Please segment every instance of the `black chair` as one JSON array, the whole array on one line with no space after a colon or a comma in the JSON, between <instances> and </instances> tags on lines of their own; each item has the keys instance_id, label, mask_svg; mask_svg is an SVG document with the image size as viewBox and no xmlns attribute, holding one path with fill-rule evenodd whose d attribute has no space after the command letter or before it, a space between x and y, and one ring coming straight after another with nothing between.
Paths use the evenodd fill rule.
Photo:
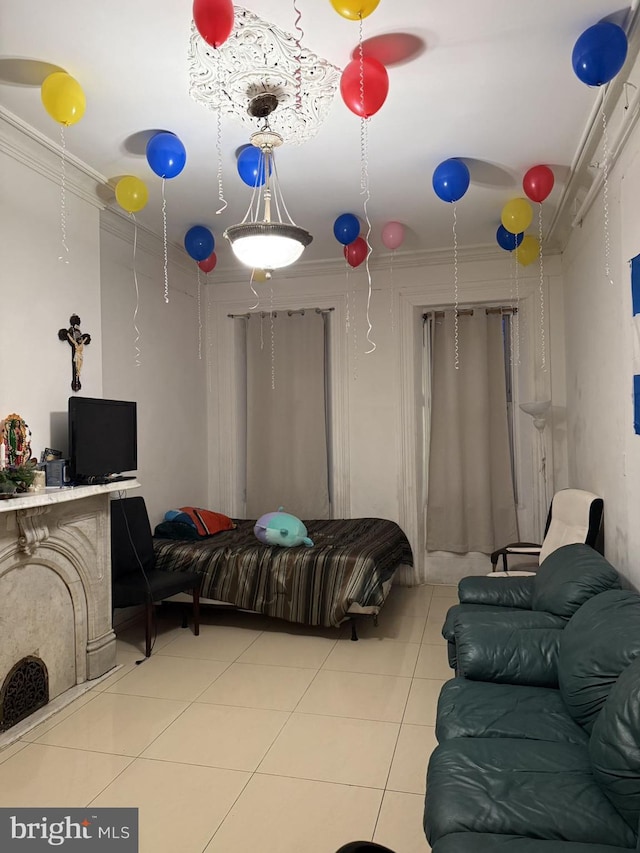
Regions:
<instances>
[{"instance_id":1,"label":"black chair","mask_svg":"<svg viewBox=\"0 0 640 853\"><path fill-rule=\"evenodd\" d=\"M393 853L395 852L374 842L360 841L355 842L351 842L339 849L336 853Z\"/></svg>"},{"instance_id":2,"label":"black chair","mask_svg":"<svg viewBox=\"0 0 640 853\"><path fill-rule=\"evenodd\" d=\"M144 498L139 496L111 501L111 533L112 609L144 604L146 608L146 627L145 656L150 657L155 624L155 612L154 603L188 590L193 592L193 628L195 636L199 636L199 601L202 575L196 572L180 571L164 571L156 568L152 534Z\"/></svg>"}]
</instances>

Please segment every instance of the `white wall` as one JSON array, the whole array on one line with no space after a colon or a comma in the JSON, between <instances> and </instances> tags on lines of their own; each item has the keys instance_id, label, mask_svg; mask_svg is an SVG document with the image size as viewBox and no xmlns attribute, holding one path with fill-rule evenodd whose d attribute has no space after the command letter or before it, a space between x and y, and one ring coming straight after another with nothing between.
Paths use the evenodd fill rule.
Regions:
<instances>
[{"instance_id":1,"label":"white wall","mask_svg":"<svg viewBox=\"0 0 640 853\"><path fill-rule=\"evenodd\" d=\"M609 177L608 199L610 242L610 269L613 285L605 276L604 208L601 190L581 226L575 229L563 257L566 298L566 341L568 460L570 485L595 491L605 499L605 555L634 586L640 585L640 527L637 522L640 499L640 438L633 431L633 373L640 373L637 327L632 317L629 260L640 252L640 157L640 129L637 125Z\"/></svg>"},{"instance_id":2,"label":"white wall","mask_svg":"<svg viewBox=\"0 0 640 853\"><path fill-rule=\"evenodd\" d=\"M206 331L203 327L202 359L198 359L197 267L182 250L171 247L169 258L170 302L164 303L163 249L160 239L142 233L136 257L140 294L141 366L136 368L132 326L134 306L132 223L112 212L105 211L100 177L79 163L66 162L66 236L69 264L57 261L62 250L61 225L60 155L52 145L4 114L0 118L0 276L0 419L15 411L24 418L32 431L32 451L37 457L46 445L67 452L67 401L71 395L71 347L58 339L58 330L69 326L70 314L79 314L83 331L91 334L92 341L85 349L80 395L138 401L139 477L154 525L166 510L181 505L207 505Z\"/></svg>"},{"instance_id":3,"label":"white wall","mask_svg":"<svg viewBox=\"0 0 640 853\"><path fill-rule=\"evenodd\" d=\"M13 412L20 414L32 430L32 454L39 457L43 447L52 446L67 453L67 401L71 394L71 347L58 339L58 330L69 326L70 315L76 313L81 317L81 330L91 333L92 341L86 348L81 378L83 395L102 396L102 350L99 251L99 221L98 198L92 203L90 195L80 186L72 168L67 166L66 220L68 265L57 260L62 251L61 228L60 157L27 139L12 126L0 121L0 274L1 278L0 323L0 419Z\"/></svg>"},{"instance_id":4,"label":"white wall","mask_svg":"<svg viewBox=\"0 0 640 853\"><path fill-rule=\"evenodd\" d=\"M102 213L101 252L103 359L103 389L105 398L133 400L137 402L138 426L138 475L153 527L167 510L186 505L207 506L208 468L206 412L206 344L204 287L201 292L201 347L199 341L197 266L182 252L170 250L168 271L169 303L164 300L164 271L162 243L159 239L139 229L135 263L139 292L139 304L136 322L140 335L137 355L134 322L136 303L133 257L134 224L109 210Z\"/></svg>"},{"instance_id":5,"label":"white wall","mask_svg":"<svg viewBox=\"0 0 640 853\"><path fill-rule=\"evenodd\" d=\"M373 270L373 293L371 305L372 339L376 344L375 352L366 355L366 308L367 282L364 265L348 274L337 265L323 274L304 274L304 264L297 272L275 273L272 282L258 285L261 310L308 307L333 307L331 322L342 347L334 364L333 387L345 403L334 422L338 440L344 443L337 474L345 499L340 514L353 517L378 516L398 521L408 534L419 562L423 560L423 529L419 438L418 355L419 316L423 307L448 305L453 301L453 268L446 255L431 262L409 267L397 258L392 282L387 259ZM226 315L246 311L256 303L248 282L225 282L219 273L211 290L210 327L213 342L210 403L211 453L210 500L213 508L230 513L242 512L241 485L236 476L243 451L239 444L239 413L235 390L233 321ZM508 301L514 286L508 256L491 253L464 253L460 266L460 299L467 304ZM532 535L534 460L530 450L535 437L531 420L525 416L520 417L521 464L524 479L520 511L524 536ZM534 357L522 370L522 399L557 399L564 410L563 370L551 384L552 369L541 376ZM522 303L522 347L535 346L538 275L537 266L519 274ZM486 571L486 556L481 563L469 556L429 568L427 575L431 580L450 583L471 571ZM548 258L544 283L545 296L562 305L558 258ZM564 358L563 328L548 324L547 311L547 363ZM557 479L566 480L562 449L554 457L549 429L549 460L556 459ZM358 297L354 312L354 287ZM347 311L351 321L347 332Z\"/></svg>"}]
</instances>

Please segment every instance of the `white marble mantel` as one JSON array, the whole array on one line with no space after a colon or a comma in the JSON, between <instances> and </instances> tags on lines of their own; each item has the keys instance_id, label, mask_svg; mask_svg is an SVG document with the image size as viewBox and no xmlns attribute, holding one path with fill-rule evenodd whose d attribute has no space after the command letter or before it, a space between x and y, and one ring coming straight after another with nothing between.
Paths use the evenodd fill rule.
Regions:
<instances>
[{"instance_id":1,"label":"white marble mantel","mask_svg":"<svg viewBox=\"0 0 640 853\"><path fill-rule=\"evenodd\" d=\"M139 488L138 480L127 480L104 485L52 488L0 501L0 686L13 666L24 657L34 655L43 660L49 672L50 700L82 682L100 677L116 665L116 648L112 622L110 569L110 494Z\"/></svg>"}]
</instances>

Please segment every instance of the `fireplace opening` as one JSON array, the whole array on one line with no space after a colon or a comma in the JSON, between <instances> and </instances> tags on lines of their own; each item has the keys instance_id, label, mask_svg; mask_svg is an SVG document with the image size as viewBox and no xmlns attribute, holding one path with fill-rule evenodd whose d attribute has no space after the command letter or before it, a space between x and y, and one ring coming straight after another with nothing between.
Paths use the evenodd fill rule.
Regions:
<instances>
[{"instance_id":1,"label":"fireplace opening","mask_svg":"<svg viewBox=\"0 0 640 853\"><path fill-rule=\"evenodd\" d=\"M4 732L49 702L49 681L47 668L43 661L36 657L30 656L24 658L12 667L0 689L0 732Z\"/></svg>"}]
</instances>

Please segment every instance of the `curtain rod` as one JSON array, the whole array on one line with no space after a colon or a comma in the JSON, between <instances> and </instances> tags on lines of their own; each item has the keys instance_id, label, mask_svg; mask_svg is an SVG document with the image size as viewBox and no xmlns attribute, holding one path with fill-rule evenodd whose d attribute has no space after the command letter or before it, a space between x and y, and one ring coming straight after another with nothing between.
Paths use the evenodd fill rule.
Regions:
<instances>
[{"instance_id":1,"label":"curtain rod","mask_svg":"<svg viewBox=\"0 0 640 853\"><path fill-rule=\"evenodd\" d=\"M502 306L498 307L489 307L485 308L486 315L493 314L510 315L517 314L518 310L517 306ZM423 320L432 317L440 318L444 317L445 313L443 310L436 310L423 313ZM458 310L458 315L473 316L475 308L463 308Z\"/></svg>"},{"instance_id":2,"label":"curtain rod","mask_svg":"<svg viewBox=\"0 0 640 853\"><path fill-rule=\"evenodd\" d=\"M334 307L324 308L317 308L284 309L279 312L277 310L272 312L264 311L239 314L228 314L227 317L234 319L248 319L252 316L260 317L263 318L272 316L277 317L278 313L286 314L289 316L296 314L304 315L306 311L310 311L320 314L326 314L335 310Z\"/></svg>"}]
</instances>

